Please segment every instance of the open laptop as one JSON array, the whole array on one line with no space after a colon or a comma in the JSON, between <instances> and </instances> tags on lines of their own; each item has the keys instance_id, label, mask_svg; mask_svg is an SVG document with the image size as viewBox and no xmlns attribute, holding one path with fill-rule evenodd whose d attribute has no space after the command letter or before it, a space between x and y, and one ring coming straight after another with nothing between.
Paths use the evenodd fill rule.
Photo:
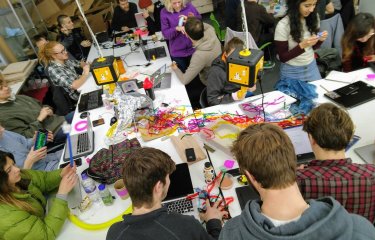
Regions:
<instances>
[{"instance_id":1,"label":"open laptop","mask_svg":"<svg viewBox=\"0 0 375 240\"><path fill-rule=\"evenodd\" d=\"M375 164L375 144L370 144L362 147L356 148L354 150L359 157L364 161L371 164Z\"/></svg>"},{"instance_id":2,"label":"open laptop","mask_svg":"<svg viewBox=\"0 0 375 240\"><path fill-rule=\"evenodd\" d=\"M135 17L138 29L139 28L148 26L147 25L147 21L145 19L143 15L143 13L135 13Z\"/></svg>"},{"instance_id":3,"label":"open laptop","mask_svg":"<svg viewBox=\"0 0 375 240\"><path fill-rule=\"evenodd\" d=\"M164 46L154 47L153 47L151 43L150 45L142 43L145 41L140 41L140 45L143 53L148 62L149 61L153 60L154 58L156 59L166 57L167 55L166 51Z\"/></svg>"},{"instance_id":4,"label":"open laptop","mask_svg":"<svg viewBox=\"0 0 375 240\"><path fill-rule=\"evenodd\" d=\"M324 95L336 103L343 106L348 109L352 108L359 105L369 101L375 99L375 87L372 86L362 81L358 81L338 89L325 93Z\"/></svg>"},{"instance_id":5,"label":"open laptop","mask_svg":"<svg viewBox=\"0 0 375 240\"><path fill-rule=\"evenodd\" d=\"M311 147L310 142L308 138L308 134L307 133L303 131L303 125L299 126L284 129L284 130L291 140L292 143L297 157L297 163L300 164L308 162L314 159L315 159L315 157Z\"/></svg>"},{"instance_id":6,"label":"open laptop","mask_svg":"<svg viewBox=\"0 0 375 240\"><path fill-rule=\"evenodd\" d=\"M166 73L166 64L164 64L164 65L155 71L150 77L153 81L154 86L154 90L165 89L171 88L171 73Z\"/></svg>"},{"instance_id":7,"label":"open laptop","mask_svg":"<svg viewBox=\"0 0 375 240\"><path fill-rule=\"evenodd\" d=\"M103 94L103 90L101 89L86 93L81 95L78 105L78 112L81 112L90 110L98 108L103 106L103 103L101 95Z\"/></svg>"},{"instance_id":8,"label":"open laptop","mask_svg":"<svg viewBox=\"0 0 375 240\"><path fill-rule=\"evenodd\" d=\"M198 213L191 200L186 200L186 197L194 193L194 191L188 166L188 163L176 164L176 169L170 176L170 186L166 197L161 204L168 209L168 212L176 212L184 214L198 216Z\"/></svg>"},{"instance_id":9,"label":"open laptop","mask_svg":"<svg viewBox=\"0 0 375 240\"><path fill-rule=\"evenodd\" d=\"M89 114L87 117L87 131L72 135L70 135L72 150L72 155L73 159L79 157L86 156L90 154L94 151L94 133L92 127L92 126ZM68 143L66 143L65 147L64 156L64 160L65 162L69 161L70 157L69 156L69 152Z\"/></svg>"}]
</instances>

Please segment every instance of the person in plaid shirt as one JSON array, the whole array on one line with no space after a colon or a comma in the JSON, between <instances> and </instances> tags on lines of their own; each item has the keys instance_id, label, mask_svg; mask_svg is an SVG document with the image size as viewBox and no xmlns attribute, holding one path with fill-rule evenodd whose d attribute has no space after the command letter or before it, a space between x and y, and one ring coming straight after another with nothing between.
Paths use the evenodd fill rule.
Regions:
<instances>
[{"instance_id":1,"label":"person in plaid shirt","mask_svg":"<svg viewBox=\"0 0 375 240\"><path fill-rule=\"evenodd\" d=\"M345 157L345 150L354 133L354 125L348 113L336 106L330 103L325 103L312 110L310 115L304 123L303 130L307 131L316 160L311 161L307 166L302 166L297 171L297 181L304 198L309 199L314 199L326 196L332 196L344 206L348 212L358 214L363 216L373 223L375 218L375 165L371 164L358 164L352 163L351 159Z\"/></svg>"},{"instance_id":2,"label":"person in plaid shirt","mask_svg":"<svg viewBox=\"0 0 375 240\"><path fill-rule=\"evenodd\" d=\"M43 62L44 66L46 66L46 72L50 79L55 85L63 87L73 101L77 102L79 97L78 88L81 87L88 77L89 76L90 68L89 64L82 61L73 60L67 59L69 58L68 53L63 45L55 41L47 42L42 49L40 49L39 59ZM82 75L80 75L76 72L76 68L83 68Z\"/></svg>"}]
</instances>

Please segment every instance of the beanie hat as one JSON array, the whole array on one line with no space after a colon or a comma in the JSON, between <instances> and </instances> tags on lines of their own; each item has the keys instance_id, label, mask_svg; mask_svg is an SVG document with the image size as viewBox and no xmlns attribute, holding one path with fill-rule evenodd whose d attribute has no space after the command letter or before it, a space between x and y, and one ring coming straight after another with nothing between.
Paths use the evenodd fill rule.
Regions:
<instances>
[{"instance_id":1,"label":"beanie hat","mask_svg":"<svg viewBox=\"0 0 375 240\"><path fill-rule=\"evenodd\" d=\"M139 0L138 4L139 6L139 8L143 9L148 7L148 6L152 5L152 1L150 0Z\"/></svg>"}]
</instances>

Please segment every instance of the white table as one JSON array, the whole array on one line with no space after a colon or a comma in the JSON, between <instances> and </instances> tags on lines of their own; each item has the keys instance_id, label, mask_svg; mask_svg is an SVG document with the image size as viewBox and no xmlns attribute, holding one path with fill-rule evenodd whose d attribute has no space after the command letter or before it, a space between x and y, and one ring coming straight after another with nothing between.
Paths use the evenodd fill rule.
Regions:
<instances>
[{"instance_id":1,"label":"white table","mask_svg":"<svg viewBox=\"0 0 375 240\"><path fill-rule=\"evenodd\" d=\"M370 126L375 120L375 114L373 114L375 107L375 100L352 109L348 111L357 127L355 133L361 137L361 140L347 152L347 156L352 158L354 162L362 163L361 159L354 153L353 148L359 147L373 142L375 134L375 129ZM172 88L155 92L156 98L155 102L163 102L174 101L174 99L179 99L178 105L190 105L185 88L172 72ZM79 228L67 220L58 238L59 239L90 239L105 239L107 229L96 231L88 231ZM95 145L96 150L106 146L104 142L104 137L109 125L109 121L113 114L104 108L100 108L90 111L91 120L95 120L101 115L105 120L105 124L94 128L95 134ZM123 201L117 197L112 206L104 207L97 212L97 216L92 217L88 222L94 223L106 221L122 213L130 204L129 200ZM159 139L145 142L138 138L142 146L146 146L158 148L169 154L176 163L182 162L170 139L163 141ZM203 173L204 164L205 160L189 166L193 184L194 187L202 187L205 185ZM319 96L317 100L318 103L329 102L323 95L325 91L320 85L331 89L338 88L346 84L324 80L320 80L313 83L318 86L317 89ZM241 211L238 201L236 198L235 187L240 186L235 182L234 186L229 190L224 191L224 196L233 196L236 200L228 207L232 217L239 215ZM234 159L232 157L219 150L209 154L217 171L223 164L226 159ZM203 109L204 112L223 112L227 111L233 113L237 111L241 113L237 103L216 106ZM154 62L148 69L140 68L139 71L151 71L156 69L165 63L170 63L169 55L167 58L161 59ZM82 92L87 92L97 88L92 77L90 77L86 83L81 88ZM354 72L361 79L365 79L366 73L372 73L370 69L365 69ZM142 56L133 54L129 55L129 62L133 61L141 61ZM88 166L84 161L83 166L78 168L78 174ZM76 113L72 125L79 121L79 114ZM89 54L89 59L97 56L93 50ZM116 50L116 54L121 51L125 53L127 48ZM113 50L105 50L104 54L111 54ZM112 195L116 196L116 193L111 189ZM203 142L198 138L199 142L203 145ZM251 98L244 100L248 102ZM125 70L130 71L131 67ZM237 162L234 167L238 167ZM258 96L252 97L257 99Z\"/></svg>"}]
</instances>

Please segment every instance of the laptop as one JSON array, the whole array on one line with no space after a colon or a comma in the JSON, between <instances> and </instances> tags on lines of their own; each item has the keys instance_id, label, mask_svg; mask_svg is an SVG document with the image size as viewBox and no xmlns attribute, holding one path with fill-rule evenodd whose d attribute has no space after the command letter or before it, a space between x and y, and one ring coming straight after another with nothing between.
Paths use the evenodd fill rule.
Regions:
<instances>
[{"instance_id":1,"label":"laptop","mask_svg":"<svg viewBox=\"0 0 375 240\"><path fill-rule=\"evenodd\" d=\"M242 211L249 200L258 200L260 199L260 195L259 194L252 185L245 185L247 186L238 187L235 189L237 197L238 200L241 208Z\"/></svg>"},{"instance_id":2,"label":"laptop","mask_svg":"<svg viewBox=\"0 0 375 240\"><path fill-rule=\"evenodd\" d=\"M176 164L176 169L170 176L170 186L166 198L162 201L162 206L167 208L169 212L177 212L182 214L193 215L198 216L197 210L193 206L193 202L190 200L185 200L188 195L194 194L194 191L189 170L187 163Z\"/></svg>"},{"instance_id":3,"label":"laptop","mask_svg":"<svg viewBox=\"0 0 375 240\"><path fill-rule=\"evenodd\" d=\"M143 13L135 13L135 17L138 29L139 28L148 26L147 25L147 21L145 19L143 15Z\"/></svg>"},{"instance_id":4,"label":"laptop","mask_svg":"<svg viewBox=\"0 0 375 240\"><path fill-rule=\"evenodd\" d=\"M166 73L166 64L164 64L164 65L155 71L150 77L153 81L154 86L154 90L165 89L171 88L171 73Z\"/></svg>"},{"instance_id":5,"label":"laptop","mask_svg":"<svg viewBox=\"0 0 375 240\"><path fill-rule=\"evenodd\" d=\"M327 98L331 99L334 102L348 109L349 109L367 102L371 100L375 99L375 87L372 86L362 81L358 81L333 91L328 92L324 94Z\"/></svg>"},{"instance_id":6,"label":"laptop","mask_svg":"<svg viewBox=\"0 0 375 240\"><path fill-rule=\"evenodd\" d=\"M140 41L140 45L143 53L144 53L145 57L147 60L148 61L150 61L154 59L162 58L167 56L167 54L164 46L154 47L151 46L147 44L142 43L145 41Z\"/></svg>"},{"instance_id":7,"label":"laptop","mask_svg":"<svg viewBox=\"0 0 375 240\"><path fill-rule=\"evenodd\" d=\"M98 89L100 90L97 90L83 94L82 93L78 104L78 112L81 112L90 110L98 108L103 106L103 103L101 95L103 94L103 90L102 89Z\"/></svg>"},{"instance_id":8,"label":"laptop","mask_svg":"<svg viewBox=\"0 0 375 240\"><path fill-rule=\"evenodd\" d=\"M291 140L292 143L297 157L297 163L299 164L306 163L316 158L312 150L309 139L308 140L308 135L307 133L303 131L303 125L299 126L284 129L284 130Z\"/></svg>"},{"instance_id":9,"label":"laptop","mask_svg":"<svg viewBox=\"0 0 375 240\"><path fill-rule=\"evenodd\" d=\"M371 164L375 164L375 144L370 144L365 146L357 148L354 149L355 153L364 161Z\"/></svg>"},{"instance_id":10,"label":"laptop","mask_svg":"<svg viewBox=\"0 0 375 240\"><path fill-rule=\"evenodd\" d=\"M87 117L87 131L72 135L70 135L72 150L72 155L73 159L91 154L94 150L94 134L89 114ZM65 146L64 157L64 161L66 162L70 160L69 149L68 144L67 142Z\"/></svg>"}]
</instances>

